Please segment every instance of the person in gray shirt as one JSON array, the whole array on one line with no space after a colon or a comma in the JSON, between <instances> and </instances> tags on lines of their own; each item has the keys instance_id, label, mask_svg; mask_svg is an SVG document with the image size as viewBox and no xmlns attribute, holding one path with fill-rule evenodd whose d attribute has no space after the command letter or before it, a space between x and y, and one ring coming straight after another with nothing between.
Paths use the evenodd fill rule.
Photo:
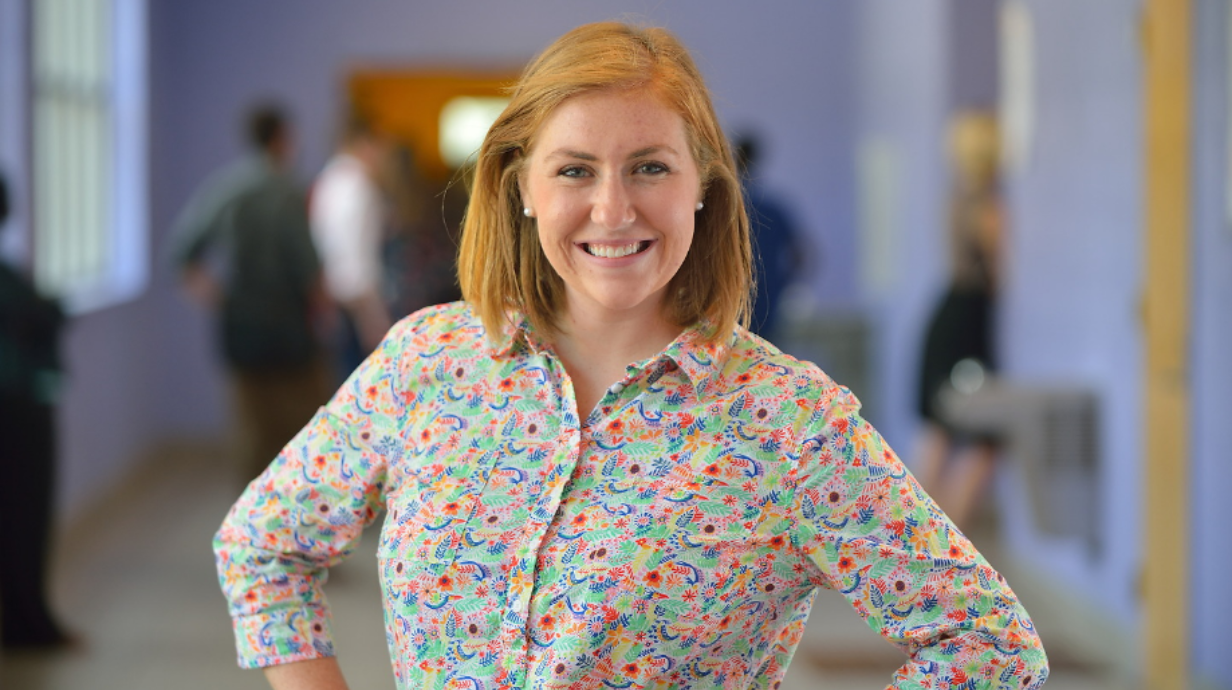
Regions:
<instances>
[{"instance_id":1,"label":"person in gray shirt","mask_svg":"<svg viewBox=\"0 0 1232 690\"><path fill-rule=\"evenodd\" d=\"M172 251L188 293L199 303L217 312L220 350L229 372L246 482L260 472L328 397L328 377L314 325L314 315L324 305L320 263L310 235L305 194L290 172L293 144L288 118L277 106L263 105L253 109L246 122L251 153L212 175L193 195L173 227Z\"/></svg>"}]
</instances>

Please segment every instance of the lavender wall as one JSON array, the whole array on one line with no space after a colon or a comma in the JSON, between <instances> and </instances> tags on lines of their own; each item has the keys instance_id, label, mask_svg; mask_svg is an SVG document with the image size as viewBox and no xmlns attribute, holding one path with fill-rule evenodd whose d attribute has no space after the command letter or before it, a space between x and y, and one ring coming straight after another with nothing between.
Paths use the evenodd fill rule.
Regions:
<instances>
[{"instance_id":1,"label":"lavender wall","mask_svg":"<svg viewBox=\"0 0 1232 690\"><path fill-rule=\"evenodd\" d=\"M149 295L138 300L74 318L68 327L63 345L66 370L66 383L59 411L59 456L58 507L62 514L75 515L124 479L165 434L159 423L160 383L162 372L158 370L162 318L157 297Z\"/></svg>"},{"instance_id":2,"label":"lavender wall","mask_svg":"<svg viewBox=\"0 0 1232 690\"><path fill-rule=\"evenodd\" d=\"M998 23L1000 3L983 0L949 0L950 10L949 57L949 89L951 106L956 109L995 109L998 103L999 69Z\"/></svg>"},{"instance_id":3,"label":"lavender wall","mask_svg":"<svg viewBox=\"0 0 1232 690\"><path fill-rule=\"evenodd\" d=\"M1087 386L1098 395L1100 422L1099 519L1104 538L1102 553L1092 555L1072 543L1046 540L1033 532L1024 514L1010 521L1013 540L1020 552L1066 582L1070 588L1129 622L1136 615L1141 511L1141 328L1139 313L1142 285L1142 141L1138 3L1121 0L1099 0L1066 4L1028 0L1036 41L1036 125L1033 142L1022 171L1008 180L1010 253L1007 289L1003 304L1002 346L1008 375L1023 380Z\"/></svg>"},{"instance_id":4,"label":"lavender wall","mask_svg":"<svg viewBox=\"0 0 1232 690\"><path fill-rule=\"evenodd\" d=\"M882 152L886 185L894 191L883 202L893 207L883 210L892 219L880 250L862 243L862 251L880 254L873 262L884 267L883 279L863 278L862 304L875 325L875 374L878 397L878 418L872 420L894 448L910 463L912 442L916 428L914 397L921 337L928 310L945 285L945 223L946 167L943 141L949 105L948 73L950 25L946 0L900 3L893 0L861 0L857 24L859 147Z\"/></svg>"},{"instance_id":5,"label":"lavender wall","mask_svg":"<svg viewBox=\"0 0 1232 690\"><path fill-rule=\"evenodd\" d=\"M1232 570L1232 535L1227 528L1226 494L1232 483L1232 464L1227 461L1232 442L1232 425L1227 424L1232 406L1232 360L1227 356L1232 338L1232 317L1228 316L1232 298L1232 218L1228 213L1230 176L1228 148L1229 108L1229 20L1227 4L1218 0L1195 2L1193 163L1192 308L1191 390L1192 394L1192 497L1190 542L1192 555L1192 651L1196 676L1224 690L1232 688L1232 676L1227 673L1226 622L1232 618L1232 600L1225 593Z\"/></svg>"}]
</instances>

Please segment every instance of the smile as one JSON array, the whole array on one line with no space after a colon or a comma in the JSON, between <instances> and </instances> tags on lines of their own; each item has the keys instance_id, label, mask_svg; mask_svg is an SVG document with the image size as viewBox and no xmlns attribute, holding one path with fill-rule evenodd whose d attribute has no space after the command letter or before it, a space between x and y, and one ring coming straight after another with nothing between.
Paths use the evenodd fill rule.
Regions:
<instances>
[{"instance_id":1,"label":"smile","mask_svg":"<svg viewBox=\"0 0 1232 690\"><path fill-rule=\"evenodd\" d=\"M584 251L593 256L604 258L620 258L644 251L652 243L649 241L640 241L622 245L599 245L588 243L582 243L582 247Z\"/></svg>"}]
</instances>

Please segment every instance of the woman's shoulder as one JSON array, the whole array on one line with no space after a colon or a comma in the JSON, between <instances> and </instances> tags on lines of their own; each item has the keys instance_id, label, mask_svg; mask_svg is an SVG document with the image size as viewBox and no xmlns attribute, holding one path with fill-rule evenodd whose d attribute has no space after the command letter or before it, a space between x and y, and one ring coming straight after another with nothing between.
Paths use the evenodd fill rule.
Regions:
<instances>
[{"instance_id":1,"label":"woman's shoulder","mask_svg":"<svg viewBox=\"0 0 1232 690\"><path fill-rule=\"evenodd\" d=\"M431 352L444 348L448 350L485 347L486 332L480 319L465 301L457 301L423 308L399 320L391 329L386 341L402 349L413 348L421 352Z\"/></svg>"},{"instance_id":2,"label":"woman's shoulder","mask_svg":"<svg viewBox=\"0 0 1232 690\"><path fill-rule=\"evenodd\" d=\"M729 355L724 365L724 376L739 375L778 378L787 376L797 379L799 384L814 387L824 387L835 385L833 380L815 363L797 358L785 352L767 340L739 326L733 335Z\"/></svg>"},{"instance_id":3,"label":"woman's shoulder","mask_svg":"<svg viewBox=\"0 0 1232 690\"><path fill-rule=\"evenodd\" d=\"M834 407L850 407L853 411L859 409L860 403L849 389L837 382L813 362L796 358L759 336L743 328L737 328L733 338L730 352L723 368L723 380L730 383L770 386L790 392L800 408L807 413L824 414Z\"/></svg>"}]
</instances>

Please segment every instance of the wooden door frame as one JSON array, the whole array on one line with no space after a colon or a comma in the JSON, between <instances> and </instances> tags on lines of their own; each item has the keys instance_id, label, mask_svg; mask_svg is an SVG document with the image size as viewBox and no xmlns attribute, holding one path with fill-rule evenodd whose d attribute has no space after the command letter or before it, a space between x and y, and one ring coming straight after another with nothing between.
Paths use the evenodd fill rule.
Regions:
<instances>
[{"instance_id":1,"label":"wooden door frame","mask_svg":"<svg viewBox=\"0 0 1232 690\"><path fill-rule=\"evenodd\" d=\"M1189 683L1189 536L1190 471L1189 464L1190 219L1191 131L1191 0L1147 0L1143 7L1145 242L1145 371L1143 395L1145 458L1142 493L1144 509L1143 523L1144 598L1141 637L1144 681L1146 690L1187 690Z\"/></svg>"}]
</instances>

